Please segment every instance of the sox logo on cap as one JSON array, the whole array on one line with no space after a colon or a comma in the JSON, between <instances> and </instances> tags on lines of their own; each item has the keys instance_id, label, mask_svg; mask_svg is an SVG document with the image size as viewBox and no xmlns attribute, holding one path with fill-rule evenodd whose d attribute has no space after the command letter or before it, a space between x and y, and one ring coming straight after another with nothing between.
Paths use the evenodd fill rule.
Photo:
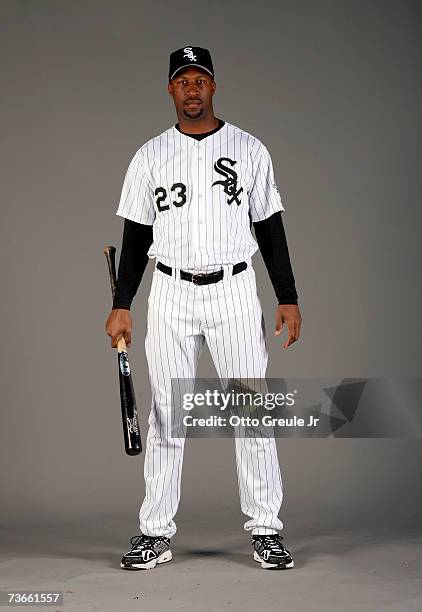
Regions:
<instances>
[{"instance_id":1,"label":"sox logo on cap","mask_svg":"<svg viewBox=\"0 0 422 612\"><path fill-rule=\"evenodd\" d=\"M184 50L184 57L186 57L192 61L196 61L197 58L196 57L193 52L191 47L185 47Z\"/></svg>"}]
</instances>

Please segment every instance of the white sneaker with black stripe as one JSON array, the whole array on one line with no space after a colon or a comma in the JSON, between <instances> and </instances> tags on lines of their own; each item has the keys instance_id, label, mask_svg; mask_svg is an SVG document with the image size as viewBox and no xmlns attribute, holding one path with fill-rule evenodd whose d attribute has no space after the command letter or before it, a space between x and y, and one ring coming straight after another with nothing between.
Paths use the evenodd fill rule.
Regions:
<instances>
[{"instance_id":1,"label":"white sneaker with black stripe","mask_svg":"<svg viewBox=\"0 0 422 612\"><path fill-rule=\"evenodd\" d=\"M122 557L121 564L121 568L131 570L152 569L158 564L167 562L172 559L172 555L169 544L170 542L169 538L158 536L149 536L142 534L131 538L131 549Z\"/></svg>"},{"instance_id":2,"label":"white sneaker with black stripe","mask_svg":"<svg viewBox=\"0 0 422 612\"><path fill-rule=\"evenodd\" d=\"M290 553L281 542L284 537L277 533L278 534L262 535L253 535L251 540L254 550L254 560L261 563L261 568L266 569L288 569L294 567L294 562Z\"/></svg>"}]
</instances>

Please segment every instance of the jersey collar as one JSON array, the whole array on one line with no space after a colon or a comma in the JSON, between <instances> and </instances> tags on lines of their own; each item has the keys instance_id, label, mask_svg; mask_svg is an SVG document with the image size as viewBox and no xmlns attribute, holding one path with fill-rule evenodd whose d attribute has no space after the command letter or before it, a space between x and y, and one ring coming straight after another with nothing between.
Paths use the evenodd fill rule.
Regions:
<instances>
[{"instance_id":1,"label":"jersey collar","mask_svg":"<svg viewBox=\"0 0 422 612\"><path fill-rule=\"evenodd\" d=\"M218 119L219 123L219 125L215 128L209 132L203 133L207 135L200 139L197 139L190 135L183 132L179 129L178 124L172 126L173 131L178 134L186 138L191 141L201 142L202 141L218 132L224 127L228 124L223 119Z\"/></svg>"}]
</instances>

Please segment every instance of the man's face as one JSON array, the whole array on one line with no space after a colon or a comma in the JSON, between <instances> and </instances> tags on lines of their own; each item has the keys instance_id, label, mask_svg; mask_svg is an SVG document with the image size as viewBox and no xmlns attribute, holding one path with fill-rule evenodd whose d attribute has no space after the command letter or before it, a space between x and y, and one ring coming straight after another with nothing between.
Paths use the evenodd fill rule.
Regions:
<instances>
[{"instance_id":1,"label":"man's face","mask_svg":"<svg viewBox=\"0 0 422 612\"><path fill-rule=\"evenodd\" d=\"M178 116L182 115L191 120L199 119L207 115L212 106L212 100L216 87L215 82L211 76L203 70L194 67L180 70L168 85L168 90L173 99Z\"/></svg>"}]
</instances>

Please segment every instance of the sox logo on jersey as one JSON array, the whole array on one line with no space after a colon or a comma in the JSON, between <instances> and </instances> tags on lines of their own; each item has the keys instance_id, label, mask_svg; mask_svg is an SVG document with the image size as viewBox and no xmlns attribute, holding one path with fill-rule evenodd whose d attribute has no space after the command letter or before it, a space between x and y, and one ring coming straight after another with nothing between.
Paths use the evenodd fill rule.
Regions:
<instances>
[{"instance_id":1,"label":"sox logo on jersey","mask_svg":"<svg viewBox=\"0 0 422 612\"><path fill-rule=\"evenodd\" d=\"M234 200L239 206L241 202L238 197L243 190L243 186L237 191L237 181L238 179L237 174L234 170L229 167L223 165L224 161L229 163L233 166L237 162L228 158L219 158L214 165L215 170L227 178L224 180L215 181L212 186L219 184L223 185L225 193L230 196L230 197L226 203L231 204Z\"/></svg>"},{"instance_id":2,"label":"sox logo on jersey","mask_svg":"<svg viewBox=\"0 0 422 612\"><path fill-rule=\"evenodd\" d=\"M145 348L151 386L151 408L144 463L146 491L139 513L140 531L147 535L172 537L176 530L174 517L179 505L184 439L172 437L172 385L181 379L194 382L200 352L206 340L219 378L228 380L237 378L264 379L268 359L263 318L251 258L258 246L251 232L250 220L260 221L284 209L275 181L270 153L260 140L235 125L225 122L219 129L199 140L182 133L174 126L149 140L136 151L126 173L116 214L140 223L153 226L153 242L148 252L149 257L171 267L171 275L155 267L148 302ZM278 515L283 495L281 478L274 438L246 437L235 435L235 451L241 508L249 518L243 528L254 533L274 533L284 527ZM198 285L180 278L180 271L208 272L222 268L224 279L214 284ZM249 265L234 275L233 265L244 261Z\"/></svg>"}]
</instances>

